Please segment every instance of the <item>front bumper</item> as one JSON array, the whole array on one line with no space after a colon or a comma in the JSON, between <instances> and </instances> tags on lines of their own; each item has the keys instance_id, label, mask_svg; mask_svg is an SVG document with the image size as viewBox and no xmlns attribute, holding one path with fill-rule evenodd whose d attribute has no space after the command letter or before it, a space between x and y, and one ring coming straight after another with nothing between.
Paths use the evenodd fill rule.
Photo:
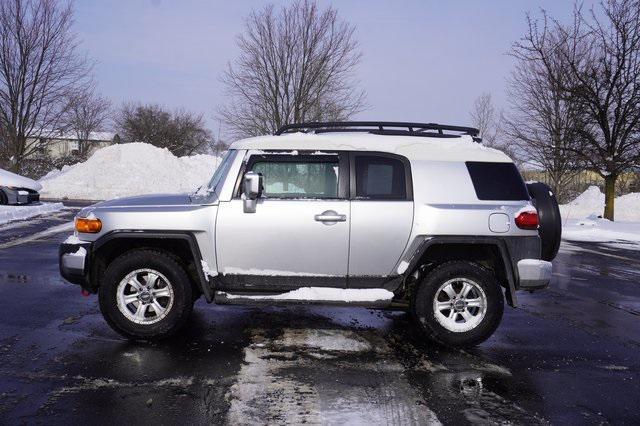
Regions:
<instances>
[{"instance_id":1,"label":"front bumper","mask_svg":"<svg viewBox=\"0 0 640 426\"><path fill-rule=\"evenodd\" d=\"M80 285L83 287L88 287L89 281L89 263L91 243L63 243L59 247L59 267L61 276L71 283Z\"/></svg>"},{"instance_id":2,"label":"front bumper","mask_svg":"<svg viewBox=\"0 0 640 426\"><path fill-rule=\"evenodd\" d=\"M550 282L552 274L552 263L547 261L536 259L523 259L517 262L517 266L519 281L519 289L524 290L534 290L546 288Z\"/></svg>"}]
</instances>

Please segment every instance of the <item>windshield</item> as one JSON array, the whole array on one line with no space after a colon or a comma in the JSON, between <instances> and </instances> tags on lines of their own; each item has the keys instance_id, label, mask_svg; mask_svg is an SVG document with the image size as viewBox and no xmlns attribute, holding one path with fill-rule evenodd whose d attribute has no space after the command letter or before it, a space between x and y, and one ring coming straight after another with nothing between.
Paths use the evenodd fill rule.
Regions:
<instances>
[{"instance_id":1,"label":"windshield","mask_svg":"<svg viewBox=\"0 0 640 426\"><path fill-rule=\"evenodd\" d=\"M208 192L217 192L219 185L223 182L226 175L234 160L238 150L229 150L225 155L220 164L217 168L210 181L208 185Z\"/></svg>"}]
</instances>

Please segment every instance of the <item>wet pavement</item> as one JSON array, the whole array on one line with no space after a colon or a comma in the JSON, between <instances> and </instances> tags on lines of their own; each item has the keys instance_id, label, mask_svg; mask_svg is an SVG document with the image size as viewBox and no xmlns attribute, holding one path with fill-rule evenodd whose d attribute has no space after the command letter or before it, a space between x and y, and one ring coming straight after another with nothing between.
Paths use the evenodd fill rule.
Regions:
<instances>
[{"instance_id":1,"label":"wet pavement","mask_svg":"<svg viewBox=\"0 0 640 426\"><path fill-rule=\"evenodd\" d=\"M404 313L344 307L301 306L261 308L208 305L199 299L187 328L176 338L157 344L131 343L121 338L102 321L95 296L83 298L78 287L63 282L57 272L57 245L69 234L65 225L76 211L67 210L48 217L0 227L0 424L47 424L70 423L111 424L128 422L168 424L364 423L421 424L510 423L631 424L640 422L640 251L565 242L555 263L552 288L533 294L519 294L520 308L506 308L502 324L493 337L473 350L455 352L425 341Z\"/></svg>"}]
</instances>

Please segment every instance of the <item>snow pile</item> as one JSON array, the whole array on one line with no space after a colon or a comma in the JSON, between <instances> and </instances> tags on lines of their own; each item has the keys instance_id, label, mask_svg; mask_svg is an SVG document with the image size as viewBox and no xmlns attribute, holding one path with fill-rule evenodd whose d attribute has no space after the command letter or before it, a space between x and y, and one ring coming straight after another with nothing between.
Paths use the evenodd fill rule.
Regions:
<instances>
[{"instance_id":1,"label":"snow pile","mask_svg":"<svg viewBox=\"0 0 640 426\"><path fill-rule=\"evenodd\" d=\"M62 203L42 203L40 204L20 206L2 205L0 207L0 225L11 221L28 219L29 218L42 214L54 212L60 210L64 207Z\"/></svg>"},{"instance_id":2,"label":"snow pile","mask_svg":"<svg viewBox=\"0 0 640 426\"><path fill-rule=\"evenodd\" d=\"M592 216L598 216L604 213L605 196L597 186L591 186L574 200L567 204L560 206L561 215L563 219L580 219ZM640 193L631 193L616 198L615 203L615 221L640 221Z\"/></svg>"},{"instance_id":3,"label":"snow pile","mask_svg":"<svg viewBox=\"0 0 640 426\"><path fill-rule=\"evenodd\" d=\"M87 161L64 167L60 170L54 170L38 181L42 184L41 196L51 198L64 198L94 200L101 200L134 195L158 193L192 192L208 181L220 162L220 158L214 156L201 154L188 157L176 157L169 150L142 143L129 143L109 146L96 151Z\"/></svg>"}]
</instances>

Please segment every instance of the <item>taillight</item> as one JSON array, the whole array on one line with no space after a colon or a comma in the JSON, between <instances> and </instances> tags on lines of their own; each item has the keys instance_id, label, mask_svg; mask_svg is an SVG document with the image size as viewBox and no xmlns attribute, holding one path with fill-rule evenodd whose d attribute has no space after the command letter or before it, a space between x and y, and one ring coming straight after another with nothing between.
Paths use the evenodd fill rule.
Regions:
<instances>
[{"instance_id":1,"label":"taillight","mask_svg":"<svg viewBox=\"0 0 640 426\"><path fill-rule=\"evenodd\" d=\"M538 229L539 224L539 220L538 215L536 211L523 211L519 213L515 218L515 222L518 228L528 230L534 230Z\"/></svg>"}]
</instances>

